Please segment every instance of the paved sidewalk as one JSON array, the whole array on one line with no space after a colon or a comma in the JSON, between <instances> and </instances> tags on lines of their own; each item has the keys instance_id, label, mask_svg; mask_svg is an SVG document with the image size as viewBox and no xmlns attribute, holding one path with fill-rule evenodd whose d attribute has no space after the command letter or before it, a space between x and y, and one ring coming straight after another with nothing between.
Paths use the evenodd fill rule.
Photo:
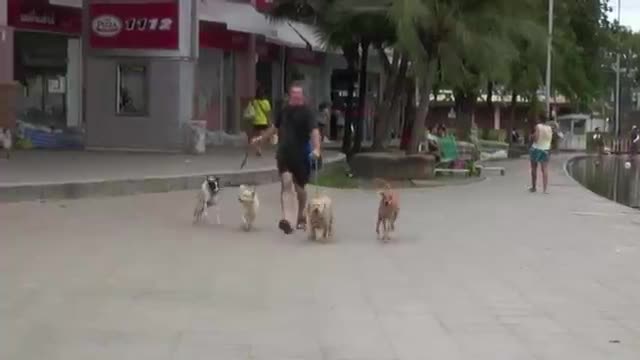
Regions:
<instances>
[{"instance_id":1,"label":"paved sidewalk","mask_svg":"<svg viewBox=\"0 0 640 360\"><path fill-rule=\"evenodd\" d=\"M272 150L266 151L262 157L250 156L246 166L240 170L241 163L244 156L244 148L213 148L209 153L202 155L76 151L25 151L15 152L9 161L0 158L0 202L58 198L76 198L96 196L126 195L150 192L163 192L196 188L202 182L202 176L212 174L219 175L227 184L252 183L269 183L277 180L277 172L275 166L275 155ZM335 151L326 151L324 155L327 162L342 160L342 155Z\"/></svg>"},{"instance_id":2,"label":"paved sidewalk","mask_svg":"<svg viewBox=\"0 0 640 360\"><path fill-rule=\"evenodd\" d=\"M211 173L246 172L275 167L274 151L268 151L261 157L251 156L245 168L240 171L240 165L244 156L244 148L216 148L204 155L197 155L154 153L75 151L23 151L15 152L13 158L9 161L0 158L0 186L17 185L25 183L44 182L50 183L101 180L129 179L151 177L170 177L196 173L203 174Z\"/></svg>"},{"instance_id":3,"label":"paved sidewalk","mask_svg":"<svg viewBox=\"0 0 640 360\"><path fill-rule=\"evenodd\" d=\"M385 245L376 240L374 230L377 195L371 191L330 191L337 209L336 244L309 244L300 233L286 238L275 229L278 205L275 184L259 187L262 206L255 233L241 232L235 189L223 190L223 226L207 225L192 227L190 219L195 194L188 192L40 203L7 204L0 206L0 284L0 359L19 360L153 359L158 360L238 359L291 360L469 360L635 360L640 359L640 264L638 212L607 201L582 188L562 173L560 159L555 156L551 195L526 193L528 168L525 159L506 163L508 175L465 186L401 190L402 207L395 241Z\"/></svg>"}]
</instances>

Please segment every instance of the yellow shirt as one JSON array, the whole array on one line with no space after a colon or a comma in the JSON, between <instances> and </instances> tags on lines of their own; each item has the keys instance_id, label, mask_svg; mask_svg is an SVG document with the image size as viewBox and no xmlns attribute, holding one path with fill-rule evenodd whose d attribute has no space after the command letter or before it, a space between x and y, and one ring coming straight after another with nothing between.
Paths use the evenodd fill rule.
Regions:
<instances>
[{"instance_id":1,"label":"yellow shirt","mask_svg":"<svg viewBox=\"0 0 640 360\"><path fill-rule=\"evenodd\" d=\"M254 118L253 125L268 125L268 116L271 111L270 101L266 99L255 99L251 101L251 104L254 108L255 114Z\"/></svg>"}]
</instances>

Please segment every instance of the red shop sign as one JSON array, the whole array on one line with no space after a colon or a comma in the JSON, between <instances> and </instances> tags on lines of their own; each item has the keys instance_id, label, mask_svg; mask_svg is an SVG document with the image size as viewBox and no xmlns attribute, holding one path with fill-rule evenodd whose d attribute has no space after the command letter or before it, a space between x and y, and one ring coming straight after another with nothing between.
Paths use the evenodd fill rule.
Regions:
<instances>
[{"instance_id":1,"label":"red shop sign","mask_svg":"<svg viewBox=\"0 0 640 360\"><path fill-rule=\"evenodd\" d=\"M179 6L177 0L165 0L167 1L145 2L92 3L90 7L90 44L92 48L101 49L144 49L177 50L179 46Z\"/></svg>"},{"instance_id":2,"label":"red shop sign","mask_svg":"<svg viewBox=\"0 0 640 360\"><path fill-rule=\"evenodd\" d=\"M8 0L7 5L7 15L8 25L19 29L63 33L75 35L80 35L82 28L82 10L78 8L51 5L47 0Z\"/></svg>"},{"instance_id":3,"label":"red shop sign","mask_svg":"<svg viewBox=\"0 0 640 360\"><path fill-rule=\"evenodd\" d=\"M323 61L323 54L321 53L299 48L288 48L288 60L293 63L303 64L310 65L321 65Z\"/></svg>"},{"instance_id":4,"label":"red shop sign","mask_svg":"<svg viewBox=\"0 0 640 360\"><path fill-rule=\"evenodd\" d=\"M265 13L268 13L271 9L274 3L274 0L252 0L252 3L257 11Z\"/></svg>"},{"instance_id":5,"label":"red shop sign","mask_svg":"<svg viewBox=\"0 0 640 360\"><path fill-rule=\"evenodd\" d=\"M222 49L232 51L245 51L248 49L249 41L249 35L245 33L228 30L226 29L225 25L216 23L201 21L199 27L199 42L202 47Z\"/></svg>"}]
</instances>

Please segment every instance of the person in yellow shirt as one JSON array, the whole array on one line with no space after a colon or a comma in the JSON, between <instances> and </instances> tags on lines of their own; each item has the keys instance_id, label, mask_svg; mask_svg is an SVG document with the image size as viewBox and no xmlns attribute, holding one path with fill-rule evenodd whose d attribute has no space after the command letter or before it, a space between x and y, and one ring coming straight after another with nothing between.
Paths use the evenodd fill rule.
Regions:
<instances>
[{"instance_id":1,"label":"person in yellow shirt","mask_svg":"<svg viewBox=\"0 0 640 360\"><path fill-rule=\"evenodd\" d=\"M253 109L254 117L251 119L253 132L251 139L262 135L270 126L271 114L271 106L270 102L267 98L264 89L260 86L257 87L255 98L251 100L249 104ZM256 155L261 157L261 149L259 145L256 145Z\"/></svg>"}]
</instances>

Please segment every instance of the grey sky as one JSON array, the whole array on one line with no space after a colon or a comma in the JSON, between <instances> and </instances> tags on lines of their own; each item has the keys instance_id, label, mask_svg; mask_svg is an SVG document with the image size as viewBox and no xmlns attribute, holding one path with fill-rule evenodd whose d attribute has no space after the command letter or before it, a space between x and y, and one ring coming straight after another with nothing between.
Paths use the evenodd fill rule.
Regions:
<instances>
[{"instance_id":1,"label":"grey sky","mask_svg":"<svg viewBox=\"0 0 640 360\"><path fill-rule=\"evenodd\" d=\"M635 31L640 31L640 0L621 0L621 24L631 27ZM610 0L610 5L612 6L613 10L610 16L611 20L616 19L617 15L617 6L618 0Z\"/></svg>"}]
</instances>

